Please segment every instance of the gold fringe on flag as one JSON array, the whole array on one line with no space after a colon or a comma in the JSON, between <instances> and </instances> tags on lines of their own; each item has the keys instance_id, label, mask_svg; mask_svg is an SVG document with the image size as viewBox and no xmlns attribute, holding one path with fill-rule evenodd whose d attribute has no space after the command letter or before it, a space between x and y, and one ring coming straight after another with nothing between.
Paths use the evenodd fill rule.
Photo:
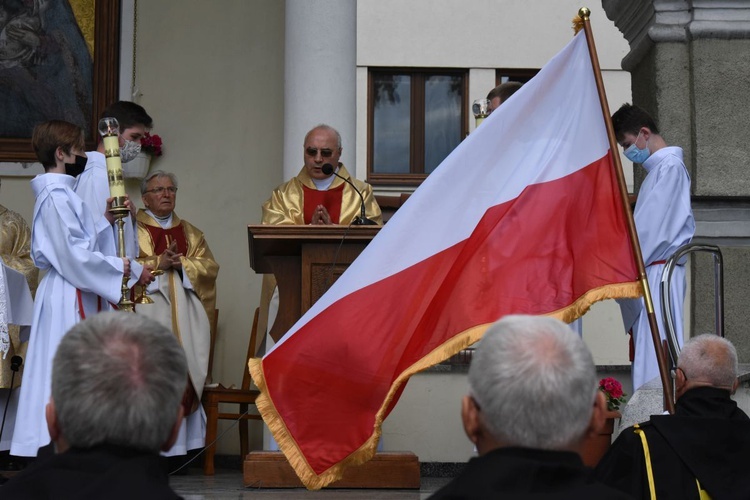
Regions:
<instances>
[{"instance_id":1,"label":"gold fringe on flag","mask_svg":"<svg viewBox=\"0 0 750 500\"><path fill-rule=\"evenodd\" d=\"M577 16L572 19L572 28L574 32L574 35L577 35L583 28L583 19Z\"/></svg>"},{"instance_id":2,"label":"gold fringe on flag","mask_svg":"<svg viewBox=\"0 0 750 500\"><path fill-rule=\"evenodd\" d=\"M570 305L566 307L548 314L547 316L553 317L567 323L571 323L584 315L594 303L611 298L637 298L643 296L643 290L640 282L630 282L632 283L612 284L606 285L602 287L590 290Z\"/></svg>"}]
</instances>

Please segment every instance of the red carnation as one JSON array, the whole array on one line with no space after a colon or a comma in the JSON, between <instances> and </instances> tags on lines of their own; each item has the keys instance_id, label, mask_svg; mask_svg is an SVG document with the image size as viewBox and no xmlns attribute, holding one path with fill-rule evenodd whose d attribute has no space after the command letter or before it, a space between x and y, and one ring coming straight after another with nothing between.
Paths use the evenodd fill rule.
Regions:
<instances>
[{"instance_id":1,"label":"red carnation","mask_svg":"<svg viewBox=\"0 0 750 500\"><path fill-rule=\"evenodd\" d=\"M622 390L622 386L620 382L613 378L609 377L600 380L599 384L599 388L605 395L609 410L618 410L621 404L625 404L625 395Z\"/></svg>"},{"instance_id":2,"label":"red carnation","mask_svg":"<svg viewBox=\"0 0 750 500\"><path fill-rule=\"evenodd\" d=\"M143 151L148 153L154 156L162 156L162 140L160 136L156 134L152 135L147 131L141 139L141 146Z\"/></svg>"}]
</instances>

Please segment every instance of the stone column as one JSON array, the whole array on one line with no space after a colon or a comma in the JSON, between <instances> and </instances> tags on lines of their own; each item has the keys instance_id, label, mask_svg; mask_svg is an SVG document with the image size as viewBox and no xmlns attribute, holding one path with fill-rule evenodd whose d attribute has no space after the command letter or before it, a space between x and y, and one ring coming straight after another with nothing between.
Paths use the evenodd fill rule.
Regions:
<instances>
[{"instance_id":1,"label":"stone column","mask_svg":"<svg viewBox=\"0 0 750 500\"><path fill-rule=\"evenodd\" d=\"M356 0L286 0L285 52L284 153L284 180L288 180L298 173L303 164L303 142L305 133L318 123L325 123L337 129L342 137L343 152L341 160L354 174L356 127Z\"/></svg>"},{"instance_id":2,"label":"stone column","mask_svg":"<svg viewBox=\"0 0 750 500\"><path fill-rule=\"evenodd\" d=\"M695 241L717 244L723 252L725 268L725 334L737 347L741 362L750 360L750 308L747 304L750 291L750 145L748 130L750 110L750 0L602 0L603 7L630 44L631 52L622 60L622 67L632 74L633 102L653 114L667 143L683 147L692 182L693 207L697 227ZM708 257L694 258L690 275L691 309L688 331L692 334L714 331L713 267ZM635 182L638 187L644 173L640 170Z\"/></svg>"}]
</instances>

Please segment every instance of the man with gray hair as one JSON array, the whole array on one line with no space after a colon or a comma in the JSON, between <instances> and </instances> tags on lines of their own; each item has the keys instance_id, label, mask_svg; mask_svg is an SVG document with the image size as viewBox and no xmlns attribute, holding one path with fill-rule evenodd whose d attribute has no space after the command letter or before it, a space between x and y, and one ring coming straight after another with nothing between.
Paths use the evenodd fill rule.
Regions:
<instances>
[{"instance_id":1,"label":"man with gray hair","mask_svg":"<svg viewBox=\"0 0 750 500\"><path fill-rule=\"evenodd\" d=\"M184 455L189 450L202 447L204 443L206 417L200 402L203 388L207 378L210 348L210 326L215 314L216 300L216 281L219 269L202 231L193 225L177 216L175 209L178 186L176 175L158 170L149 174L141 183L142 200L145 208L138 211L136 219L139 249L138 260L158 274L157 278L143 293L152 303L144 303L143 296L136 296L136 313L148 316L158 321L171 330L183 345L188 361L189 379L185 400L185 427L174 447L166 455Z\"/></svg>"},{"instance_id":2,"label":"man with gray hair","mask_svg":"<svg viewBox=\"0 0 750 500\"><path fill-rule=\"evenodd\" d=\"M653 415L648 421L623 430L597 466L596 473L599 480L639 498L680 499L750 499L750 477L745 470L750 462L750 420L731 398L738 386L738 360L735 348L728 340L712 334L701 334L685 343L674 372L676 404L674 415Z\"/></svg>"},{"instance_id":3,"label":"man with gray hair","mask_svg":"<svg viewBox=\"0 0 750 500\"><path fill-rule=\"evenodd\" d=\"M0 487L0 497L7 499L53 498L162 499L179 498L170 488L160 463L159 451L169 449L177 437L183 413L182 400L188 368L183 350L169 330L152 320L125 312L105 312L76 324L61 340L53 361L51 397L46 409L47 427L58 454L35 463Z\"/></svg>"},{"instance_id":4,"label":"man with gray hair","mask_svg":"<svg viewBox=\"0 0 750 500\"><path fill-rule=\"evenodd\" d=\"M475 445L480 457L472 459L460 475L434 495L433 499L541 498L570 499L618 499L630 497L593 480L578 454L588 434L603 425L606 404L602 393L598 391L595 367L592 357L582 340L563 323L553 318L526 316L507 316L488 329L474 354L469 373L470 392L462 400L462 419L467 436Z\"/></svg>"}]
</instances>

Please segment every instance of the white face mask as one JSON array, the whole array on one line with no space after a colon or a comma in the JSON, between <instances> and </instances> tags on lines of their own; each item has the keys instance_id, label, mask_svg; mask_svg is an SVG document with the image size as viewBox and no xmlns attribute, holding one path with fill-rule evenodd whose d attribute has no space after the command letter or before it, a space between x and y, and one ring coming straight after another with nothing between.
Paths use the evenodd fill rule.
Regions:
<instances>
[{"instance_id":1,"label":"white face mask","mask_svg":"<svg viewBox=\"0 0 750 500\"><path fill-rule=\"evenodd\" d=\"M141 150L141 144L133 141L125 140L124 146L120 148L120 154L121 162L125 163L129 162L137 157Z\"/></svg>"}]
</instances>

